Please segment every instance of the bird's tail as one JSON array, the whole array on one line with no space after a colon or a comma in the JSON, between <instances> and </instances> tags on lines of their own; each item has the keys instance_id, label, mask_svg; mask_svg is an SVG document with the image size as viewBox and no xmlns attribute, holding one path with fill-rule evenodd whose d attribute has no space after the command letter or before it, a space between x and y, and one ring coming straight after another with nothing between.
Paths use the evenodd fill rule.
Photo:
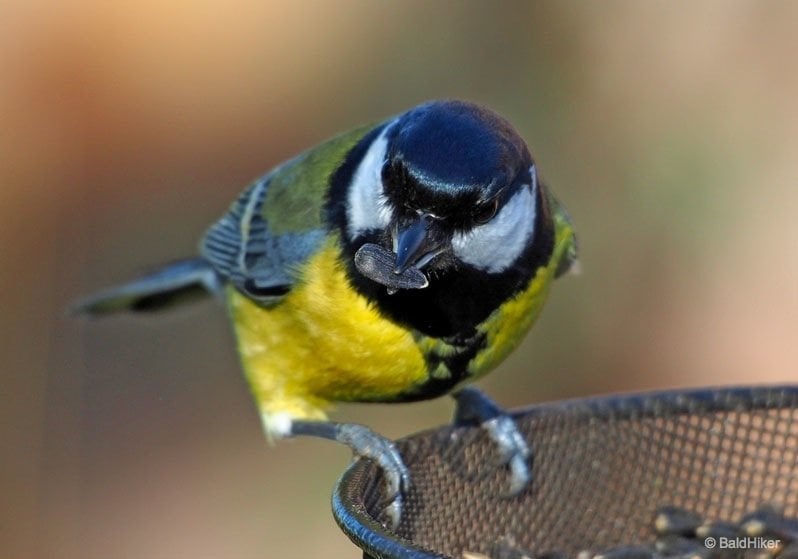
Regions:
<instances>
[{"instance_id":1,"label":"bird's tail","mask_svg":"<svg viewBox=\"0 0 798 559\"><path fill-rule=\"evenodd\" d=\"M168 264L149 274L140 277L127 283L104 290L77 301L70 309L73 314L102 315L122 311L154 311L206 295L210 293L221 294L221 279L206 260L199 258L192 258L178 261Z\"/></svg>"}]
</instances>

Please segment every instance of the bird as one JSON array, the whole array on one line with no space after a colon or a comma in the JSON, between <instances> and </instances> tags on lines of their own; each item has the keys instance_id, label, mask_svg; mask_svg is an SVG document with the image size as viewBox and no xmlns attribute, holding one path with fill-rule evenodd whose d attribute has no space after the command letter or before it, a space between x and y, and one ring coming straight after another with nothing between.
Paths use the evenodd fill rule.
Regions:
<instances>
[{"instance_id":1,"label":"bird","mask_svg":"<svg viewBox=\"0 0 798 559\"><path fill-rule=\"evenodd\" d=\"M400 522L404 496L412 480L395 444L363 425L330 421L328 414L336 402L402 403L454 395L456 423L475 423L486 429L511 473L508 496L521 492L530 480L530 448L506 411L471 383L492 370L517 346L539 315L554 279L577 267L577 243L570 215L538 177L538 168L524 140L505 118L478 103L454 99L428 101L376 124L359 127L327 141L279 165L251 183L201 238L197 256L174 261L148 274L77 301L74 312L97 316L121 311L154 312L210 292L224 302L231 319L242 369L269 440L305 435L331 439L348 445L355 456L372 459L383 469L387 496L385 513L394 527Z\"/></svg>"}]
</instances>

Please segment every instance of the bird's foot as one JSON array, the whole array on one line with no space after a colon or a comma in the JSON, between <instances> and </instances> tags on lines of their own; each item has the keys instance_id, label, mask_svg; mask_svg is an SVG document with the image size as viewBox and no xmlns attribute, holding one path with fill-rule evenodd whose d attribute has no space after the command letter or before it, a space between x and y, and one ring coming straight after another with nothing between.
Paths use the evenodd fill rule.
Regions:
<instances>
[{"instance_id":1,"label":"bird's foot","mask_svg":"<svg viewBox=\"0 0 798 559\"><path fill-rule=\"evenodd\" d=\"M404 495L410 484L409 472L393 442L362 425L321 421L295 421L291 425L291 436L308 435L334 440L348 446L356 457L363 457L373 460L383 471L386 489L386 503L383 508L394 529L399 525L402 513Z\"/></svg>"},{"instance_id":2,"label":"bird's foot","mask_svg":"<svg viewBox=\"0 0 798 559\"><path fill-rule=\"evenodd\" d=\"M513 496L522 492L531 479L531 474L529 463L532 453L523 436L519 431L515 423L509 415L504 414L482 422L481 427L487 431L490 438L497 445L500 457L499 464L510 468L510 486L507 492L507 496Z\"/></svg>"},{"instance_id":3,"label":"bird's foot","mask_svg":"<svg viewBox=\"0 0 798 559\"><path fill-rule=\"evenodd\" d=\"M499 454L498 466L510 468L510 485L506 495L513 496L522 492L531 480L531 473L530 462L533 456L532 452L523 435L518 429L513 419L500 407L481 391L472 387L466 387L454 394L456 405L454 421L456 425L471 424L477 423L488 435L491 440L497 447Z\"/></svg>"}]
</instances>

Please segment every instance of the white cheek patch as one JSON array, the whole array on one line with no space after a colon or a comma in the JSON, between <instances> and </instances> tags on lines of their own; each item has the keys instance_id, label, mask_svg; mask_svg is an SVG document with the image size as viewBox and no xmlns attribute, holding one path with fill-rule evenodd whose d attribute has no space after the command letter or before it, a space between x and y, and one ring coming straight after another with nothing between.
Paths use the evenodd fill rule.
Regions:
<instances>
[{"instance_id":1,"label":"white cheek patch","mask_svg":"<svg viewBox=\"0 0 798 559\"><path fill-rule=\"evenodd\" d=\"M390 222L391 211L384 193L381 175L386 156L388 142L385 136L393 124L389 124L373 142L366 153L353 176L348 193L347 216L347 233L350 239L354 239L360 234L368 230L387 228Z\"/></svg>"},{"instance_id":2,"label":"white cheek patch","mask_svg":"<svg viewBox=\"0 0 798 559\"><path fill-rule=\"evenodd\" d=\"M499 273L511 266L533 239L536 213L536 199L537 191L533 173L533 187L524 186L511 198L491 221L468 232L456 234L452 241L455 257L479 269L492 273Z\"/></svg>"}]
</instances>

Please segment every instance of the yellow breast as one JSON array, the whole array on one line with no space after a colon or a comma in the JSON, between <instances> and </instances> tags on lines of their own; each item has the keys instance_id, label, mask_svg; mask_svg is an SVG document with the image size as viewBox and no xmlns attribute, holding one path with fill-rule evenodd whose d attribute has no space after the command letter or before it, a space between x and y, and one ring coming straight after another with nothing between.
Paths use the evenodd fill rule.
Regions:
<instances>
[{"instance_id":1,"label":"yellow breast","mask_svg":"<svg viewBox=\"0 0 798 559\"><path fill-rule=\"evenodd\" d=\"M364 401L385 399L423 381L427 375L427 368L421 352L408 331L385 319L349 285L340 261L338 243L331 239L300 271L300 281L283 300L271 308L262 308L232 288L228 288L228 304L237 335L240 358L253 393L264 415L285 414L293 418L324 419L324 410L334 401Z\"/></svg>"}]
</instances>

